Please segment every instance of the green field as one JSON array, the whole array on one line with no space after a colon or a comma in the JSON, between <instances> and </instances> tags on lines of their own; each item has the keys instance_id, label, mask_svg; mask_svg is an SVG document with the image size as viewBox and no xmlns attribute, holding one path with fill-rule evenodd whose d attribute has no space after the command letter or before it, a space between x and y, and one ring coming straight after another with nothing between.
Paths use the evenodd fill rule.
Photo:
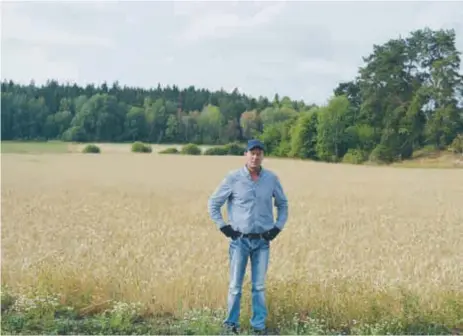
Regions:
<instances>
[{"instance_id":1,"label":"green field","mask_svg":"<svg viewBox=\"0 0 463 336\"><path fill-rule=\"evenodd\" d=\"M29 154L52 153L66 153L70 152L68 143L58 141L42 142L8 141L1 141L1 153L8 153Z\"/></svg>"},{"instance_id":2,"label":"green field","mask_svg":"<svg viewBox=\"0 0 463 336\"><path fill-rule=\"evenodd\" d=\"M80 153L87 144L69 142L55 141L29 141L31 142L23 141L1 141L1 153L18 154L39 154L56 153L54 154L63 153ZM96 145L100 147L103 153L126 153L131 151L131 143L96 143ZM175 147L179 149L184 145L178 144L150 144L154 153L169 147ZM204 145L200 145L201 149L204 150L214 146Z\"/></svg>"}]
</instances>

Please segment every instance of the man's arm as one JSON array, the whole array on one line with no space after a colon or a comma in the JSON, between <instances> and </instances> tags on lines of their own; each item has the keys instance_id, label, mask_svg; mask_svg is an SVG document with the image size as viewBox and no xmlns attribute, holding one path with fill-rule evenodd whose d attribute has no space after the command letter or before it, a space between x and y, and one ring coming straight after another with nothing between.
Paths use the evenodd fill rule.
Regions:
<instances>
[{"instance_id":1,"label":"man's arm","mask_svg":"<svg viewBox=\"0 0 463 336\"><path fill-rule=\"evenodd\" d=\"M275 177L276 179L275 187L273 195L274 197L274 204L277 209L277 218L275 226L281 231L285 225L288 218L288 201L282 186L278 177Z\"/></svg>"},{"instance_id":2,"label":"man's arm","mask_svg":"<svg viewBox=\"0 0 463 336\"><path fill-rule=\"evenodd\" d=\"M227 225L224 220L221 213L221 208L230 196L232 192L231 180L231 176L229 173L222 181L210 197L208 203L208 211L211 218L220 230Z\"/></svg>"}]
</instances>

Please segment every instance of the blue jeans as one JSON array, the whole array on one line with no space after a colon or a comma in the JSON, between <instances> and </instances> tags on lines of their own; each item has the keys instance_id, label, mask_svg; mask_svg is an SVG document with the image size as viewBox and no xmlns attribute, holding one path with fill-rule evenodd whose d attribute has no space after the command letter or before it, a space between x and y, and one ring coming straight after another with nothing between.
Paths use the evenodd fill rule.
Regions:
<instances>
[{"instance_id":1,"label":"blue jeans","mask_svg":"<svg viewBox=\"0 0 463 336\"><path fill-rule=\"evenodd\" d=\"M268 266L270 249L269 242L263 239L237 238L239 239L230 241L229 251L230 271L230 279L228 295L228 314L224 322L227 325L239 327L240 306L242 291L242 287L248 260L249 258L251 261L252 303L252 317L250 321L252 327L259 330L265 329L265 322L268 315L265 300L265 280Z\"/></svg>"}]
</instances>

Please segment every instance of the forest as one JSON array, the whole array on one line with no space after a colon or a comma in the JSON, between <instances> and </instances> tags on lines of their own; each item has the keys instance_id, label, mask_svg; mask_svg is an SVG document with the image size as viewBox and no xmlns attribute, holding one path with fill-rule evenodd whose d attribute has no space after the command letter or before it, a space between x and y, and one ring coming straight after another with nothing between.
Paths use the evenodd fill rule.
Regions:
<instances>
[{"instance_id":1,"label":"forest","mask_svg":"<svg viewBox=\"0 0 463 336\"><path fill-rule=\"evenodd\" d=\"M268 155L335 162L345 159L362 162L368 159L389 162L410 158L414 151L427 146L444 150L463 137L463 77L460 71L460 52L456 47L456 34L454 30L435 30L425 28L410 32L407 36L394 38L381 45L373 45L371 53L365 56L355 78L338 84L326 105L322 106L275 95L272 99L250 96L240 92L212 91L203 88L156 85L151 88L143 88L122 86L118 83L82 86L60 83L52 79L42 86L35 85L33 79L29 85L21 85L5 78L1 85L1 140L57 140L79 142L102 142L189 143L215 145L239 142L255 137L264 141Z\"/></svg>"}]
</instances>

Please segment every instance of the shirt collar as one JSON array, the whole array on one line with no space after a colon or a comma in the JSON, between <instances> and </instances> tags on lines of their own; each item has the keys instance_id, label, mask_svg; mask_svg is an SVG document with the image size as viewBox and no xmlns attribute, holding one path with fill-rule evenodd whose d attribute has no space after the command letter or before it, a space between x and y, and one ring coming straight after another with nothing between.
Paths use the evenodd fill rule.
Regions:
<instances>
[{"instance_id":1,"label":"shirt collar","mask_svg":"<svg viewBox=\"0 0 463 336\"><path fill-rule=\"evenodd\" d=\"M251 175L250 171L246 165L244 165L243 170L244 174L250 177ZM258 171L258 176L262 176L264 172L264 170L263 166L259 167L261 168L259 172Z\"/></svg>"}]
</instances>

